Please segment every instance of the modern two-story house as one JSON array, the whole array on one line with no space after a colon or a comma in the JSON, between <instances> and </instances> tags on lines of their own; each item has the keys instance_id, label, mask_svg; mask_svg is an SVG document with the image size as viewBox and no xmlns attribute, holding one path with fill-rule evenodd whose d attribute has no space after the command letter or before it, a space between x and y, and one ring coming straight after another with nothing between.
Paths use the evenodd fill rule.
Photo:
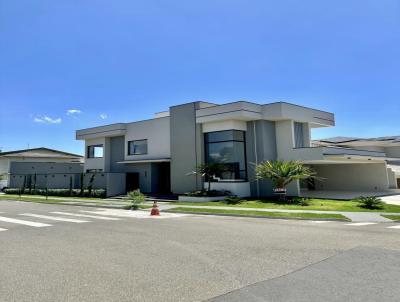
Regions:
<instances>
[{"instance_id":1,"label":"modern two-story house","mask_svg":"<svg viewBox=\"0 0 400 302\"><path fill-rule=\"evenodd\" d=\"M216 177L212 184L213 189L229 191L239 196L267 196L273 194L272 184L267 181L257 181L254 177L254 165L267 160L300 160L314 167L323 176L323 180L310 184L293 183L288 189L290 195L301 195L302 190L350 190L383 191L395 186L394 181L385 161L386 155L382 152L332 147L311 147L311 132L313 128L334 126L335 122L333 113L282 102L261 105L244 101L219 105L206 102L194 102L170 107L168 111L159 113L152 119L128 123L120 123L79 130L75 133L78 140L85 140L85 163L84 168L86 172L100 172L109 195L123 194L138 187L145 193L171 193L179 194L204 188L204 180L198 176L188 175L199 163L220 162L226 164L229 170Z\"/></svg>"}]
</instances>

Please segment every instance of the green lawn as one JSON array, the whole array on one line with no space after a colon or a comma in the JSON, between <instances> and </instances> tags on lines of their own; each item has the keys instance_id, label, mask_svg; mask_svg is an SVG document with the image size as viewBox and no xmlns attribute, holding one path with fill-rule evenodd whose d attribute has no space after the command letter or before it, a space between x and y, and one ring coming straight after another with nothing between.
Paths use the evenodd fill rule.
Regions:
<instances>
[{"instance_id":1,"label":"green lawn","mask_svg":"<svg viewBox=\"0 0 400 302\"><path fill-rule=\"evenodd\" d=\"M350 221L349 219L342 215L338 214L326 214L304 213L300 213L278 212L269 212L255 211L227 209L228 210L222 209L218 209L196 208L177 207L170 210L172 212L189 213L202 214L200 213L213 214L224 214L228 215L251 216L270 217L275 218L273 217L280 218L291 218L314 219L337 219L341 220Z\"/></svg>"},{"instance_id":2,"label":"green lawn","mask_svg":"<svg viewBox=\"0 0 400 302\"><path fill-rule=\"evenodd\" d=\"M3 195L0 195L0 200L15 200L27 202L46 203L61 203L71 201L81 202L80 201L79 199L84 200L90 201L96 205L96 201L100 207L104 202L103 200L98 198L76 197L65 197L51 196L46 200L45 196L43 196L33 195L36 197L32 197L32 195L22 195L21 199L19 196L20 195L16 195L7 194ZM140 205L139 208L142 209L147 209L152 207L152 205ZM124 200L127 204L124 209L130 209L130 206L128 204L128 200ZM54 197L61 198L63 199L54 199ZM38 197L40 198L35 198Z\"/></svg>"},{"instance_id":3,"label":"green lawn","mask_svg":"<svg viewBox=\"0 0 400 302\"><path fill-rule=\"evenodd\" d=\"M394 221L400 221L400 215L380 215L386 218L390 219Z\"/></svg>"},{"instance_id":4,"label":"green lawn","mask_svg":"<svg viewBox=\"0 0 400 302\"><path fill-rule=\"evenodd\" d=\"M47 200L44 198L37 198L25 197L25 196L20 198L17 194L17 196L5 195L0 195L0 200L15 200L28 202L47 203L60 203L66 201L64 200L52 199L50 196ZM70 200L73 201L73 199Z\"/></svg>"},{"instance_id":5,"label":"green lawn","mask_svg":"<svg viewBox=\"0 0 400 302\"><path fill-rule=\"evenodd\" d=\"M327 200L323 199L310 199L306 201L308 201L309 205L305 206L297 204L290 204L290 202L286 202L286 203L275 200L245 200L239 204L235 205L230 205L223 201L209 202L175 202L176 205L211 206L228 206L234 208L257 208L276 209L299 210L309 210L332 211L338 211L357 212L361 211L374 212L387 212L400 213L400 206L394 205L385 204L383 209L379 210L370 210L363 208L359 206L358 202L352 201Z\"/></svg>"}]
</instances>

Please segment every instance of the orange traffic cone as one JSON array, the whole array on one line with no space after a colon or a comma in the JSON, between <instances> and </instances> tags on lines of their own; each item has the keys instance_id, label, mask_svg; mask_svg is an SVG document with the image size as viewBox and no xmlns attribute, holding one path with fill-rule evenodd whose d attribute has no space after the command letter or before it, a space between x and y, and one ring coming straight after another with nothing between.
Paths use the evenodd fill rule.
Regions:
<instances>
[{"instance_id":1,"label":"orange traffic cone","mask_svg":"<svg viewBox=\"0 0 400 302\"><path fill-rule=\"evenodd\" d=\"M160 212L156 201L154 201L153 206L151 212L151 214L149 215L154 216L159 216L160 214Z\"/></svg>"}]
</instances>

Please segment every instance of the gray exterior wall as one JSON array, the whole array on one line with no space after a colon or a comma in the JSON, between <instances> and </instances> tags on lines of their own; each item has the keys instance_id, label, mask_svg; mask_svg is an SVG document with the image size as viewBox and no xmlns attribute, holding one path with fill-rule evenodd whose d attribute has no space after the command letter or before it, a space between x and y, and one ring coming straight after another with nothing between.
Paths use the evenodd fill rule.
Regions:
<instances>
[{"instance_id":1,"label":"gray exterior wall","mask_svg":"<svg viewBox=\"0 0 400 302\"><path fill-rule=\"evenodd\" d=\"M262 120L247 122L246 141L246 145L248 177L250 184L251 196L269 196L273 195L273 187L271 182L267 180L255 180L254 169L256 164L269 160L276 160L277 156L275 129L275 122Z\"/></svg>"},{"instance_id":2,"label":"gray exterior wall","mask_svg":"<svg viewBox=\"0 0 400 302\"><path fill-rule=\"evenodd\" d=\"M110 151L110 159L109 157L110 163L110 172L125 172L127 167L123 164L119 164L116 162L119 162L124 161L125 145L125 137L123 136L119 136L117 137L111 137L110 140L110 147L109 145Z\"/></svg>"},{"instance_id":3,"label":"gray exterior wall","mask_svg":"<svg viewBox=\"0 0 400 302\"><path fill-rule=\"evenodd\" d=\"M114 196L124 194L126 193L126 174L124 173L108 173L107 176L106 182L107 186L107 196Z\"/></svg>"},{"instance_id":4,"label":"gray exterior wall","mask_svg":"<svg viewBox=\"0 0 400 302\"><path fill-rule=\"evenodd\" d=\"M196 103L183 104L185 105L175 106L170 108L170 132L171 164L171 191L178 194L201 189L203 185L201 178L196 176L187 176L195 167L203 162L202 156L204 147L201 126L196 123L196 108L200 105Z\"/></svg>"},{"instance_id":5,"label":"gray exterior wall","mask_svg":"<svg viewBox=\"0 0 400 302\"><path fill-rule=\"evenodd\" d=\"M36 162L10 162L10 174L39 174L62 173L79 173L83 172L83 164L79 163L58 163Z\"/></svg>"}]
</instances>

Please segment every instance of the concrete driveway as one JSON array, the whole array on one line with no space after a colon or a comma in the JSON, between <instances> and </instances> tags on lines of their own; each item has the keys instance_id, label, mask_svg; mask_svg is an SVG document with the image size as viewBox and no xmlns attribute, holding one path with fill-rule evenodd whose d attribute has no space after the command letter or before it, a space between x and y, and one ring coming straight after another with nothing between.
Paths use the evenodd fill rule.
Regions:
<instances>
[{"instance_id":1,"label":"concrete driveway","mask_svg":"<svg viewBox=\"0 0 400 302\"><path fill-rule=\"evenodd\" d=\"M400 228L389 228L397 224L367 224L351 225L341 222L320 222L201 216L181 216L152 219L118 214L120 210L104 212L98 209L73 206L0 201L0 258L0 302L105 301L205 301L210 299L228 301L398 301L400 287L393 285L400 279ZM239 300L245 290L247 298Z\"/></svg>"},{"instance_id":2,"label":"concrete driveway","mask_svg":"<svg viewBox=\"0 0 400 302\"><path fill-rule=\"evenodd\" d=\"M381 199L386 203L396 205L400 205L400 195L391 195L393 196L389 196L381 197Z\"/></svg>"}]
</instances>

